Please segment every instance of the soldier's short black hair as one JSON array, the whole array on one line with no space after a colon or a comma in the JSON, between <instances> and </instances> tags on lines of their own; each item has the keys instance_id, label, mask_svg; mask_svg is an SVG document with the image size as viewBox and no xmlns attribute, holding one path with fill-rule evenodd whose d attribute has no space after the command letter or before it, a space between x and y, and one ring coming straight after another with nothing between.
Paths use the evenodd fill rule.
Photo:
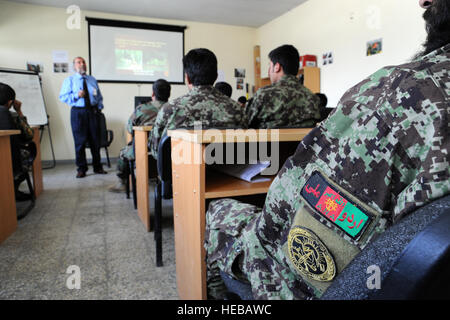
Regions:
<instances>
[{"instance_id":1,"label":"soldier's short black hair","mask_svg":"<svg viewBox=\"0 0 450 320\"><path fill-rule=\"evenodd\" d=\"M297 75L299 67L299 60L300 58L298 50L294 46L290 45L283 45L271 51L268 56L270 60L273 64L279 63L283 69L284 73L292 75Z\"/></svg>"},{"instance_id":2,"label":"soldier's short black hair","mask_svg":"<svg viewBox=\"0 0 450 320\"><path fill-rule=\"evenodd\" d=\"M205 85L213 85L217 77L217 59L214 53L207 49L203 48L199 48L190 50L183 58L183 64L185 71L189 78L191 82L194 86Z\"/></svg>"},{"instance_id":3,"label":"soldier's short black hair","mask_svg":"<svg viewBox=\"0 0 450 320\"><path fill-rule=\"evenodd\" d=\"M238 98L238 102L241 103L246 103L247 102L247 98L245 96L241 96Z\"/></svg>"},{"instance_id":4,"label":"soldier's short black hair","mask_svg":"<svg viewBox=\"0 0 450 320\"><path fill-rule=\"evenodd\" d=\"M323 109L327 106L328 100L326 95L322 93L316 93L316 97L317 95L320 101L319 104L319 108L322 109Z\"/></svg>"},{"instance_id":5,"label":"soldier's short black hair","mask_svg":"<svg viewBox=\"0 0 450 320\"><path fill-rule=\"evenodd\" d=\"M156 100L163 102L167 102L170 96L171 90L171 88L170 83L163 79L158 79L153 85L152 87Z\"/></svg>"},{"instance_id":6,"label":"soldier's short black hair","mask_svg":"<svg viewBox=\"0 0 450 320\"><path fill-rule=\"evenodd\" d=\"M217 89L225 95L229 97L231 97L232 93L232 86L226 82L218 82L215 84L215 88Z\"/></svg>"},{"instance_id":7,"label":"soldier's short black hair","mask_svg":"<svg viewBox=\"0 0 450 320\"><path fill-rule=\"evenodd\" d=\"M450 2L447 0L434 0L426 10L423 15L423 17L426 23L427 39L424 45L425 49L423 53L424 55L429 53L441 47L450 43Z\"/></svg>"},{"instance_id":8,"label":"soldier's short black hair","mask_svg":"<svg viewBox=\"0 0 450 320\"><path fill-rule=\"evenodd\" d=\"M15 100L16 94L14 90L8 85L0 82L0 105L4 106L6 105L8 101Z\"/></svg>"}]
</instances>

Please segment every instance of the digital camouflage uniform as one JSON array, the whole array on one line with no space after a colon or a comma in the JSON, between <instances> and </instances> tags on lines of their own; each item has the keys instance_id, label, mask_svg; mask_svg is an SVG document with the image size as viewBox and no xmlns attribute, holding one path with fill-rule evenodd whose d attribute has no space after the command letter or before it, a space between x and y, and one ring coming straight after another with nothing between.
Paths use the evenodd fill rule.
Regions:
<instances>
[{"instance_id":1,"label":"digital camouflage uniform","mask_svg":"<svg viewBox=\"0 0 450 320\"><path fill-rule=\"evenodd\" d=\"M158 112L161 108L164 102L158 101L154 101L139 105L132 114L129 119L127 125L127 131L132 135L134 141L134 133L133 126L148 126L153 125L156 118ZM128 160L135 160L135 154L133 142L131 140L128 145L121 149L117 165L117 176L123 180L127 178L128 166Z\"/></svg>"},{"instance_id":2,"label":"digital camouflage uniform","mask_svg":"<svg viewBox=\"0 0 450 320\"><path fill-rule=\"evenodd\" d=\"M21 117L16 112L11 112L11 114L15 129L22 131L19 136L20 143L27 143L32 141L34 135L33 130L29 125L25 116ZM29 161L26 160L30 157L30 152L26 149L20 147L20 154L22 166L23 171L27 171L31 170L31 165ZM16 173L20 175L20 172Z\"/></svg>"},{"instance_id":3,"label":"digital camouflage uniform","mask_svg":"<svg viewBox=\"0 0 450 320\"><path fill-rule=\"evenodd\" d=\"M298 79L292 75L285 75L280 80L275 83L259 89L256 93L252 103L247 106L246 111L248 118L250 128L260 128L313 127L316 122L320 120L319 98L308 89L302 85Z\"/></svg>"},{"instance_id":4,"label":"digital camouflage uniform","mask_svg":"<svg viewBox=\"0 0 450 320\"><path fill-rule=\"evenodd\" d=\"M377 235L412 211L433 200L450 193L449 157L450 143L449 138L450 44L410 63L398 66L385 67L346 92L334 112L300 143L294 155L288 159L271 186L262 211L255 207L229 199L218 200L209 204L205 242L207 254L207 272L209 295L221 297L224 287L219 275L219 269L237 278L249 280L255 299L304 299L320 297L336 276Z\"/></svg>"},{"instance_id":5,"label":"digital camouflage uniform","mask_svg":"<svg viewBox=\"0 0 450 320\"><path fill-rule=\"evenodd\" d=\"M199 86L194 86L187 94L180 97L165 105L158 114L153 128L149 137L149 143L150 151L154 158L157 159L157 151L159 142L164 135L170 130L178 128L192 128L201 124L202 129L213 128L247 128L247 121L242 107L235 101L229 98L212 86L204 85Z\"/></svg>"}]
</instances>

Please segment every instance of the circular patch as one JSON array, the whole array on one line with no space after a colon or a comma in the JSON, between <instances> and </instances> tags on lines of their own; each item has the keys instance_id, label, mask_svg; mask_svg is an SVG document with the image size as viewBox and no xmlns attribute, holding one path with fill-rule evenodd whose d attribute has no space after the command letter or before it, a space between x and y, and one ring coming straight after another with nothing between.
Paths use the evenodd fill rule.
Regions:
<instances>
[{"instance_id":1,"label":"circular patch","mask_svg":"<svg viewBox=\"0 0 450 320\"><path fill-rule=\"evenodd\" d=\"M288 241L288 247L290 260L301 274L316 281L330 281L335 277L336 271L335 263L333 258L326 247L318 237L311 231L305 228L296 226L290 230Z\"/></svg>"}]
</instances>

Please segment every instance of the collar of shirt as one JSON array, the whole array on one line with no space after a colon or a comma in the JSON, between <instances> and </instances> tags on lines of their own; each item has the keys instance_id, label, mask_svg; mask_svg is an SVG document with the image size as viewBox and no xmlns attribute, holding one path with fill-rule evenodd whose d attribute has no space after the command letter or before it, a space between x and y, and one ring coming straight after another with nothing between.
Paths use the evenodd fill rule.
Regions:
<instances>
[{"instance_id":1,"label":"collar of shirt","mask_svg":"<svg viewBox=\"0 0 450 320\"><path fill-rule=\"evenodd\" d=\"M86 78L87 80L88 76L87 74L82 75L78 73L75 73L74 76L76 79L81 79Z\"/></svg>"},{"instance_id":2,"label":"collar of shirt","mask_svg":"<svg viewBox=\"0 0 450 320\"><path fill-rule=\"evenodd\" d=\"M214 87L211 85L201 85L199 86L193 86L190 92L190 94L194 94L203 93L203 94L210 93L214 90Z\"/></svg>"},{"instance_id":3,"label":"collar of shirt","mask_svg":"<svg viewBox=\"0 0 450 320\"><path fill-rule=\"evenodd\" d=\"M299 82L298 78L296 76L288 74L285 74L279 81L274 84L278 85L282 85L283 83L294 82Z\"/></svg>"}]
</instances>

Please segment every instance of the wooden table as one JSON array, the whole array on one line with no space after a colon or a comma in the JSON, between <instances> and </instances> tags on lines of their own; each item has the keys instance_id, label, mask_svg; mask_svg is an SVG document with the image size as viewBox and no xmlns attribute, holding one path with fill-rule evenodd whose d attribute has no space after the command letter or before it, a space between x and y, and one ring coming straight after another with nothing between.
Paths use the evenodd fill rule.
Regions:
<instances>
[{"instance_id":1,"label":"wooden table","mask_svg":"<svg viewBox=\"0 0 450 320\"><path fill-rule=\"evenodd\" d=\"M38 126L32 126L32 128L34 132L33 139L34 144L35 142L37 152L36 157L33 163L32 172L34 188L36 199L43 191L44 186L43 186L42 163L41 159L40 136L40 131Z\"/></svg>"},{"instance_id":2,"label":"wooden table","mask_svg":"<svg viewBox=\"0 0 450 320\"><path fill-rule=\"evenodd\" d=\"M134 129L135 147L136 181L137 203L138 216L144 225L147 231L150 231L150 213L149 190L149 172L148 149L148 134L151 130L153 126L136 126L132 128Z\"/></svg>"},{"instance_id":3,"label":"wooden table","mask_svg":"<svg viewBox=\"0 0 450 320\"><path fill-rule=\"evenodd\" d=\"M206 203L209 199L228 197L244 196L267 193L275 175L267 182L251 183L208 170L203 157L207 146L211 143L244 142L256 142L279 143L290 142L290 150L294 150L298 143L310 132L310 128L303 129L255 130L201 130L197 131L177 130L168 131L168 135L171 136L173 199L177 285L180 299L206 299L207 295L206 286L206 271L204 243ZM291 151L280 160L280 169ZM184 156L182 161L176 157L181 154Z\"/></svg>"},{"instance_id":4,"label":"wooden table","mask_svg":"<svg viewBox=\"0 0 450 320\"><path fill-rule=\"evenodd\" d=\"M11 151L10 136L13 135L20 134L20 130L0 130L0 208L0 243L7 239L17 228L17 218L13 174Z\"/></svg>"}]
</instances>

